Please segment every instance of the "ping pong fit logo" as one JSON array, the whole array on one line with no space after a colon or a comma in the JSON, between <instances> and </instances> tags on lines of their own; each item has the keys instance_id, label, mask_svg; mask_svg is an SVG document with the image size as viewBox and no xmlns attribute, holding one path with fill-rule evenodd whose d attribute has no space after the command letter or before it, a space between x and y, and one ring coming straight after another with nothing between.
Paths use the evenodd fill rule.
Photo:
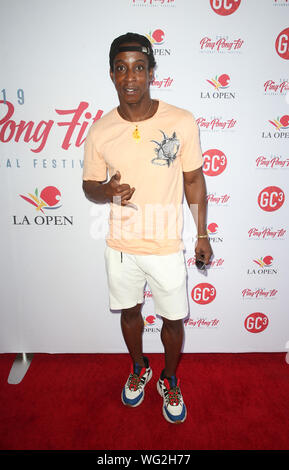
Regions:
<instances>
[{"instance_id":1,"label":"ping pong fit logo","mask_svg":"<svg viewBox=\"0 0 289 470\"><path fill-rule=\"evenodd\" d=\"M184 321L184 326L190 328L194 328L198 329L205 328L216 328L220 326L220 320L216 318L210 319L206 317L201 317L203 318L199 318L193 319L195 318L190 318Z\"/></svg>"},{"instance_id":2,"label":"ping pong fit logo","mask_svg":"<svg viewBox=\"0 0 289 470\"><path fill-rule=\"evenodd\" d=\"M245 320L244 325L247 331L251 333L260 333L266 329L269 323L268 317L264 314L260 312L255 312L248 315Z\"/></svg>"},{"instance_id":3,"label":"ping pong fit logo","mask_svg":"<svg viewBox=\"0 0 289 470\"><path fill-rule=\"evenodd\" d=\"M276 298L278 293L278 289L273 289L261 288L259 287L254 290L250 288L248 288L242 289L241 293L243 301L244 300L250 300L255 299L260 300L271 300Z\"/></svg>"},{"instance_id":4,"label":"ping pong fit logo","mask_svg":"<svg viewBox=\"0 0 289 470\"><path fill-rule=\"evenodd\" d=\"M221 117L213 116L207 120L205 117L197 117L196 121L201 131L204 132L210 131L211 132L220 132L228 130L233 131L236 124L236 120L232 119L224 119Z\"/></svg>"},{"instance_id":5,"label":"ping pong fit logo","mask_svg":"<svg viewBox=\"0 0 289 470\"><path fill-rule=\"evenodd\" d=\"M222 16L227 16L232 14L239 8L241 1L242 0L210 0L210 5L214 12Z\"/></svg>"},{"instance_id":6,"label":"ping pong fit logo","mask_svg":"<svg viewBox=\"0 0 289 470\"><path fill-rule=\"evenodd\" d=\"M277 210L280 209L283 204L285 199L285 195L283 190L280 188L276 186L270 186L265 188L259 193L258 198L258 204L261 209L267 212L272 212Z\"/></svg>"},{"instance_id":7,"label":"ping pong fit logo","mask_svg":"<svg viewBox=\"0 0 289 470\"><path fill-rule=\"evenodd\" d=\"M282 59L289 60L289 28L285 28L284 30L280 32L276 39L275 44L275 48L277 53Z\"/></svg>"},{"instance_id":8,"label":"ping pong fit logo","mask_svg":"<svg viewBox=\"0 0 289 470\"><path fill-rule=\"evenodd\" d=\"M224 259L222 258L214 258L213 260L209 262L207 266L211 269L219 268L223 268L224 263ZM196 256L192 257L190 257L186 260L186 264L188 268L195 268L196 258Z\"/></svg>"},{"instance_id":9,"label":"ping pong fit logo","mask_svg":"<svg viewBox=\"0 0 289 470\"><path fill-rule=\"evenodd\" d=\"M33 225L31 224L40 225L55 225L53 226L73 225L73 216L61 215L52 215L51 211L59 209L62 205L60 204L61 192L56 186L46 186L40 192L37 187L34 192L27 195L20 194L19 196L27 203L34 208L37 213L40 213L44 215L37 215L33 218L26 215L13 215L13 225ZM48 216L46 211L50 212Z\"/></svg>"},{"instance_id":10,"label":"ping pong fit logo","mask_svg":"<svg viewBox=\"0 0 289 470\"><path fill-rule=\"evenodd\" d=\"M267 80L264 84L264 94L267 95L286 95L286 94L289 90L289 82L288 78L286 79L281 79L280 78L279 83L274 81L275 80Z\"/></svg>"},{"instance_id":11,"label":"ping pong fit logo","mask_svg":"<svg viewBox=\"0 0 289 470\"><path fill-rule=\"evenodd\" d=\"M61 207L61 205L57 205L60 200L61 194L57 188L53 186L47 186L39 193L38 188L36 188L34 194L29 193L28 196L20 195L24 200L35 206L37 211L44 213L44 209L57 209Z\"/></svg>"},{"instance_id":12,"label":"ping pong fit logo","mask_svg":"<svg viewBox=\"0 0 289 470\"><path fill-rule=\"evenodd\" d=\"M159 79L157 75L155 75L153 81L151 82L151 86L157 88L159 89L157 90L167 89L172 87L172 82L173 84L174 79L170 77L171 76L165 78Z\"/></svg>"},{"instance_id":13,"label":"ping pong fit logo","mask_svg":"<svg viewBox=\"0 0 289 470\"><path fill-rule=\"evenodd\" d=\"M207 196L207 201L209 205L213 205L219 207L229 206L228 205L231 196L227 194L219 195L215 194L217 193L208 193Z\"/></svg>"},{"instance_id":14,"label":"ping pong fit logo","mask_svg":"<svg viewBox=\"0 0 289 470\"><path fill-rule=\"evenodd\" d=\"M177 3L177 0L130 0L130 1L134 7L165 7L163 8L170 7L175 7Z\"/></svg>"},{"instance_id":15,"label":"ping pong fit logo","mask_svg":"<svg viewBox=\"0 0 289 470\"><path fill-rule=\"evenodd\" d=\"M255 240L283 240L285 236L287 230L283 228L278 228L278 229L271 227L265 226L267 227L260 227L262 228L255 227L251 227L248 231L248 239Z\"/></svg>"},{"instance_id":16,"label":"ping pong fit logo","mask_svg":"<svg viewBox=\"0 0 289 470\"><path fill-rule=\"evenodd\" d=\"M240 38L234 39L229 38L227 35L219 35L215 37L215 40L207 36L203 37L200 41L200 53L218 53L222 54L227 53L241 53L241 49L245 41Z\"/></svg>"},{"instance_id":17,"label":"ping pong fit logo","mask_svg":"<svg viewBox=\"0 0 289 470\"><path fill-rule=\"evenodd\" d=\"M14 112L14 105L8 101L0 100L0 105L8 106L5 110L4 115L0 120L0 142L5 143L12 141L16 142L35 143L35 148L29 148L32 152L37 153L41 152L44 148L46 144L52 128L55 124L55 120L41 120L38 124L31 120L27 121L22 120L18 123L12 119ZM72 144L72 139L75 138L74 143L75 147L79 147L85 142L85 134L88 130L89 126L102 117L103 110L98 110L93 118L91 112L85 112L89 106L88 102L82 101L77 108L67 110L55 109L56 113L61 116L71 115L71 120L56 122L57 126L63 127L67 127L61 146L62 149L67 150Z\"/></svg>"},{"instance_id":18,"label":"ping pong fit logo","mask_svg":"<svg viewBox=\"0 0 289 470\"><path fill-rule=\"evenodd\" d=\"M215 299L216 295L216 290L214 286L208 283L200 283L193 288L191 294L192 299L197 303L201 305L204 305L210 303Z\"/></svg>"},{"instance_id":19,"label":"ping pong fit logo","mask_svg":"<svg viewBox=\"0 0 289 470\"><path fill-rule=\"evenodd\" d=\"M280 155L268 155L270 156L261 155L256 158L256 168L265 169L272 169L270 168L279 169L288 169L289 167L289 159L288 157L284 159L284 157Z\"/></svg>"},{"instance_id":20,"label":"ping pong fit logo","mask_svg":"<svg viewBox=\"0 0 289 470\"><path fill-rule=\"evenodd\" d=\"M204 174L208 176L217 176L221 174L225 169L227 165L227 159L225 155L221 150L215 149L210 149L203 153L204 160L203 169Z\"/></svg>"},{"instance_id":21,"label":"ping pong fit logo","mask_svg":"<svg viewBox=\"0 0 289 470\"><path fill-rule=\"evenodd\" d=\"M152 298L152 294L151 290L146 290L145 289L144 294L145 299L149 299Z\"/></svg>"}]
</instances>

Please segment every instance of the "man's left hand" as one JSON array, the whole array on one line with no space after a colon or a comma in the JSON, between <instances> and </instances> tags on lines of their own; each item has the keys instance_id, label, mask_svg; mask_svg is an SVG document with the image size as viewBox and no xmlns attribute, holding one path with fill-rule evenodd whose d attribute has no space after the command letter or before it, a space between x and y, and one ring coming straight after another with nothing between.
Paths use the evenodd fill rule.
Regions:
<instances>
[{"instance_id":1,"label":"man's left hand","mask_svg":"<svg viewBox=\"0 0 289 470\"><path fill-rule=\"evenodd\" d=\"M196 247L195 248L196 260L200 260L204 262L207 265L210 261L210 259L213 254L213 253L209 240L206 238L197 239Z\"/></svg>"}]
</instances>

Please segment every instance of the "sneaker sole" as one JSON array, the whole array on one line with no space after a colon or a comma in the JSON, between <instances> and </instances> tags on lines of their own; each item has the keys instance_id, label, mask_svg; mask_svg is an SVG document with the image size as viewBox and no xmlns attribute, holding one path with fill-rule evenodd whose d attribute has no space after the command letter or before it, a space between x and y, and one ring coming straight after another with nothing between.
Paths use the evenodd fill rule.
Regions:
<instances>
[{"instance_id":1,"label":"sneaker sole","mask_svg":"<svg viewBox=\"0 0 289 470\"><path fill-rule=\"evenodd\" d=\"M165 411L165 402L161 388L158 380L157 385L157 390L160 395L163 399L163 404L162 411L163 415L167 422L171 423L172 424L180 424L184 422L186 420L187 414L186 407L185 410L185 415L183 419L181 420L172 421L167 415Z\"/></svg>"},{"instance_id":2,"label":"sneaker sole","mask_svg":"<svg viewBox=\"0 0 289 470\"><path fill-rule=\"evenodd\" d=\"M140 401L133 405L125 402L123 399L123 391L122 389L121 396L121 400L124 405L128 407L132 407L133 408L138 406L143 402L145 395L145 387L150 380L151 380L152 376L152 370L150 370L150 372L144 387L143 390L143 395Z\"/></svg>"}]
</instances>

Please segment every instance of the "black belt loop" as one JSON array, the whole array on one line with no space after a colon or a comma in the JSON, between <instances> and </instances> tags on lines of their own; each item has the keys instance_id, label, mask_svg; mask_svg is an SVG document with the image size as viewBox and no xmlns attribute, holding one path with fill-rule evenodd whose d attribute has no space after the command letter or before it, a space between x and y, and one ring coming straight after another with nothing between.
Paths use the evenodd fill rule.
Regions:
<instances>
[{"instance_id":1,"label":"black belt loop","mask_svg":"<svg viewBox=\"0 0 289 470\"><path fill-rule=\"evenodd\" d=\"M121 251L121 264L123 261L123 253Z\"/></svg>"}]
</instances>

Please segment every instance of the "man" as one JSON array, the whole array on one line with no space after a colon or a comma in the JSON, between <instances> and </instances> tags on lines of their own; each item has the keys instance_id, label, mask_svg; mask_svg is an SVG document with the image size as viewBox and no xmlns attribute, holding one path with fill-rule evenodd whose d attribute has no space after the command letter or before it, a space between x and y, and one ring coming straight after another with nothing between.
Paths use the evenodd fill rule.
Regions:
<instances>
[{"instance_id":1,"label":"man","mask_svg":"<svg viewBox=\"0 0 289 470\"><path fill-rule=\"evenodd\" d=\"M183 191L189 206L198 205L198 215L194 215L198 231L198 238L196 246L196 259L208 265L212 252L206 231L206 189L202 169L203 160L199 142L198 129L193 115L189 112L150 97L150 83L153 78L155 62L151 45L146 37L131 32L114 39L110 49L110 76L115 86L119 100L119 106L108 113L91 126L85 144L83 187L86 197L96 203L111 202L110 226L105 255L111 309L121 310L121 324L123 336L132 360L132 369L120 396L125 405L134 407L140 405L144 398L144 388L153 375L148 358L143 356L142 337L144 323L141 313L145 282L149 284L153 296L156 314L162 317L161 339L164 347L165 357L164 368L157 383L157 388L163 399L163 415L169 423L180 423L186 419L186 410L176 373L183 340L183 319L188 315L188 302L186 288L186 272L181 235L182 223L182 203Z\"/></svg>"}]
</instances>

